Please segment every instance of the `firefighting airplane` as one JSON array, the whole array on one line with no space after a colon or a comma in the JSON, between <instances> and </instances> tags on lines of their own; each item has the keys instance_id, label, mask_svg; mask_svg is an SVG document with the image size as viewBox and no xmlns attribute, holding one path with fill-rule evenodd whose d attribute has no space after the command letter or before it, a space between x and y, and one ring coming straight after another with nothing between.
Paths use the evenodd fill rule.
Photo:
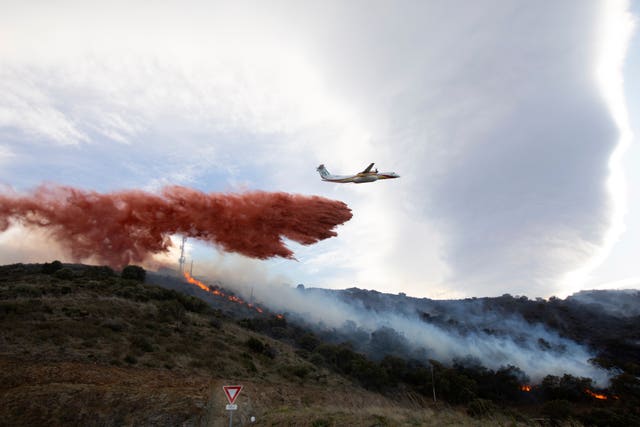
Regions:
<instances>
[{"instance_id":1,"label":"firefighting airplane","mask_svg":"<svg viewBox=\"0 0 640 427\"><path fill-rule=\"evenodd\" d=\"M366 169L361 172L354 175L332 175L323 164L319 165L317 169L323 181L339 183L365 183L385 179L399 178L400 176L394 172L380 172L376 169L372 169L375 163L371 163Z\"/></svg>"}]
</instances>

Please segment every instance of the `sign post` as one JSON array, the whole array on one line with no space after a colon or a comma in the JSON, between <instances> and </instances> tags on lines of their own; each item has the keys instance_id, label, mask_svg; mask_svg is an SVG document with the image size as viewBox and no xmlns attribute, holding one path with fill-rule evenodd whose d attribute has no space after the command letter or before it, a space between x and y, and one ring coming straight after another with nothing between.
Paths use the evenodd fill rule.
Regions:
<instances>
[{"instance_id":1,"label":"sign post","mask_svg":"<svg viewBox=\"0 0 640 427\"><path fill-rule=\"evenodd\" d=\"M230 416L229 427L233 427L232 426L233 411L237 410L238 405L234 403L236 399L244 387L241 385L227 385L222 387L229 403L226 407L226 410L230 411Z\"/></svg>"}]
</instances>

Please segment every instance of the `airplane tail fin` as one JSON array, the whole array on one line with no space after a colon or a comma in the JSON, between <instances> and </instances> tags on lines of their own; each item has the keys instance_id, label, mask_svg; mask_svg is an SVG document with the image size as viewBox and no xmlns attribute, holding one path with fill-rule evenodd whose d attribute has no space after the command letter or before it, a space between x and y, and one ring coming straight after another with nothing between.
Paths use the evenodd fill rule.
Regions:
<instances>
[{"instance_id":1,"label":"airplane tail fin","mask_svg":"<svg viewBox=\"0 0 640 427\"><path fill-rule=\"evenodd\" d=\"M329 171L328 171L324 165L325 164L322 164L317 167L317 171L318 171L320 175L323 179L329 177L330 175Z\"/></svg>"}]
</instances>

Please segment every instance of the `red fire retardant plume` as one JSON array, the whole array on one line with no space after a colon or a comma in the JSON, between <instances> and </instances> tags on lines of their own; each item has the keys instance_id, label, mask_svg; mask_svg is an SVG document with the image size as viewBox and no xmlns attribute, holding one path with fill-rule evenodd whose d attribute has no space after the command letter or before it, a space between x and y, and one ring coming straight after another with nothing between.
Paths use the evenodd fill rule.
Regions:
<instances>
[{"instance_id":1,"label":"red fire retardant plume","mask_svg":"<svg viewBox=\"0 0 640 427\"><path fill-rule=\"evenodd\" d=\"M249 192L236 194L206 193L178 186L165 187L159 195L135 190L104 194L56 185L39 186L31 195L0 194L0 232L5 231L14 221L29 227L43 227L78 261L91 257L114 268L145 261L153 254L167 252L171 245L170 235L178 234L208 242L224 250L260 259L274 257L293 258L293 253L284 244L283 237L307 245L338 235L333 229L353 217L346 203L315 196L294 195L285 193Z\"/></svg>"}]
</instances>

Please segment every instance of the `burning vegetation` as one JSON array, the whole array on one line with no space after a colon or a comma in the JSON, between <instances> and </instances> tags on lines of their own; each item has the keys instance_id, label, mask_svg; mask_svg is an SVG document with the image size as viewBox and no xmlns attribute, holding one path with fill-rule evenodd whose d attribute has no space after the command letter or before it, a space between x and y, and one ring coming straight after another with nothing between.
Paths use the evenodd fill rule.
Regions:
<instances>
[{"instance_id":1,"label":"burning vegetation","mask_svg":"<svg viewBox=\"0 0 640 427\"><path fill-rule=\"evenodd\" d=\"M194 278L188 273L184 271L183 275L187 282L198 287L203 290L212 294L228 300L255 310L255 311L263 314L264 310L256 305L250 302L246 302L240 298L234 295L227 295L217 287L208 285Z\"/></svg>"},{"instance_id":2,"label":"burning vegetation","mask_svg":"<svg viewBox=\"0 0 640 427\"><path fill-rule=\"evenodd\" d=\"M548 387L550 380L554 377L549 376L544 380L548 382L544 387L538 387L530 385L520 385L520 391L530 393L536 389L535 391L540 391L541 388ZM584 388L584 394L598 400L608 400L608 396L604 394L595 392L588 388ZM545 392L551 395L557 394L558 390L549 391L548 389L545 389ZM615 400L618 398L614 396ZM584 381L585 379L581 379Z\"/></svg>"},{"instance_id":3,"label":"burning vegetation","mask_svg":"<svg viewBox=\"0 0 640 427\"><path fill-rule=\"evenodd\" d=\"M597 393L594 392L589 389L584 389L585 393L594 398L600 400L607 400L608 398L606 395Z\"/></svg>"}]
</instances>

